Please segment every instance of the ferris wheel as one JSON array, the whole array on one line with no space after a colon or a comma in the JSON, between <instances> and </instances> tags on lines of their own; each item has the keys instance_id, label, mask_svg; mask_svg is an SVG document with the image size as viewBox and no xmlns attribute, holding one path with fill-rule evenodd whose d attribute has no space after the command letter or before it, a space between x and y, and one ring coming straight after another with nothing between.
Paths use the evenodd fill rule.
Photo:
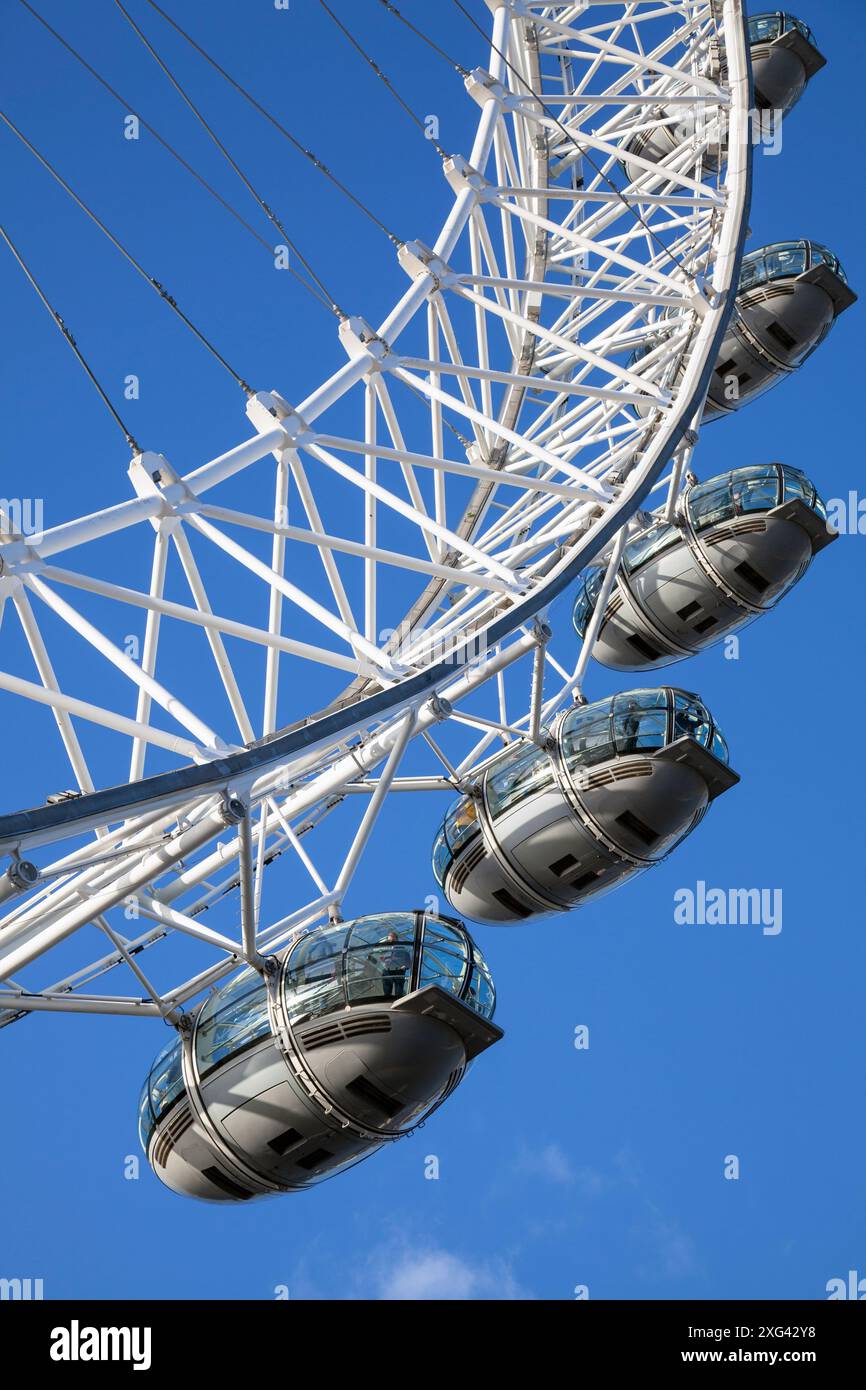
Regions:
<instances>
[{"instance_id":1,"label":"ferris wheel","mask_svg":"<svg viewBox=\"0 0 866 1390\"><path fill-rule=\"evenodd\" d=\"M34 535L10 512L0 516L0 644L0 689L8 727L20 717L56 741L56 783L40 806L0 814L0 1027L43 1012L160 1019L172 1028L141 1095L141 1136L154 1171L178 1192L228 1201L307 1187L410 1131L449 1096L473 1057L497 1041L494 982L465 921L518 924L580 906L669 855L737 779L716 717L697 696L673 686L645 687L588 704L582 690L590 662L641 673L686 658L779 602L833 537L814 486L796 468L768 463L700 483L694 471L699 429L794 372L855 298L832 251L800 240L745 254L755 119L783 119L824 61L808 26L780 10L746 20L742 0L493 0L460 9L469 50L485 35L485 67L441 46L430 10L384 4L394 23L448 64L478 119L471 148L437 149L452 204L434 244L388 234L406 289L380 323L333 299L313 257L302 256L163 57L156 23L170 24L275 125L282 125L160 7L150 26L124 15L291 247L294 269L335 318L334 358L320 387L299 401L285 379L265 389L233 373L231 345L219 345L121 248L244 389L247 417L221 454L183 473L165 452L141 449L109 403L131 446L128 495ZM376 826L387 798L426 799L437 896L359 916L351 888L362 856L388 863ZM341 34L345 59L364 63L417 124L423 123L369 51L357 11L322 5ZM51 160L5 115L6 125L60 182ZM5 240L43 300L37 270L5 231ZM61 671L51 649L58 629L77 657ZM567 628L554 631L549 609L567 595ZM135 652L115 640L118 631L142 632Z\"/></svg>"}]
</instances>

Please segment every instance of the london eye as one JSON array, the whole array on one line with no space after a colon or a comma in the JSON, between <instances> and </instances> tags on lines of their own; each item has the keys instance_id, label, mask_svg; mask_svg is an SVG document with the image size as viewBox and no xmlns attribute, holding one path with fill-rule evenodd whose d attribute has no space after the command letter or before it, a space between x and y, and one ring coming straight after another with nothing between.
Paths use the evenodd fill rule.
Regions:
<instances>
[{"instance_id":1,"label":"london eye","mask_svg":"<svg viewBox=\"0 0 866 1390\"><path fill-rule=\"evenodd\" d=\"M483 1095L485 1053L502 1038L485 944L503 927L544 936L547 917L579 910L665 860L689 836L713 836L713 802L737 786L737 748L725 740L725 710L691 689L685 661L797 596L836 537L805 460L733 457L726 473L701 477L701 436L778 386L798 409L809 396L810 355L834 353L834 322L856 302L840 248L809 240L807 197L791 240L753 246L749 227L756 121L797 122L827 59L809 25L787 10L746 16L742 0L489 0L462 10L465 51L437 31L436 10L382 3L383 14L459 88L474 134L456 149L378 59L357 6L324 6L337 64L386 89L395 121L410 121L449 203L435 236L392 224L343 167L296 139L290 97L251 91L210 54L207 37L152 2L117 7L127 32L226 165L263 229L258 239L298 284L286 331L308 314L328 316L333 331L318 385L300 394L277 360L267 381L247 380L242 343L224 340L218 303L188 308L183 284L163 285L146 244L132 247L94 196L78 193L47 142L5 112L3 133L107 244L163 300L166 339L190 329L238 399L236 430L214 454L139 436L123 398L91 368L85 323L65 324L57 286L5 216L3 274L28 280L35 314L49 312L126 439L103 506L69 512L38 531L8 501L0 518L0 687L13 789L27 788L27 745L51 745L52 776L0 812L0 1027L39 1027L41 1014L122 1017L152 1032L154 1058L138 1102L140 1142L157 1177L174 1192L223 1203L298 1191L339 1173L431 1120L481 1057L472 1085ZM289 139L351 217L367 218L403 281L384 314L360 265L350 301L312 243L296 244L291 217L247 175L243 153L196 91L205 73ZM426 808L432 875L413 901L392 901L382 809L408 798ZM28 4L35 43L64 45L70 67L89 59ZM354 895L361 861L375 865L382 899ZM609 671L634 672L631 690L588 696ZM671 684L655 685L654 669L676 664Z\"/></svg>"}]
</instances>

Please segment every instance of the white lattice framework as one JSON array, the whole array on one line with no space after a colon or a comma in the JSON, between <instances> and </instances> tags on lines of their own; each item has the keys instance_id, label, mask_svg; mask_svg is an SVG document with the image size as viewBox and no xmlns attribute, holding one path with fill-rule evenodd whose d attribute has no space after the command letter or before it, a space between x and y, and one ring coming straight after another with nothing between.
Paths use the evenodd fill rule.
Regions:
<instances>
[{"instance_id":1,"label":"white lattice framework","mask_svg":"<svg viewBox=\"0 0 866 1390\"><path fill-rule=\"evenodd\" d=\"M0 619L20 626L32 667L0 672L6 728L14 727L16 701L35 702L54 726L74 797L0 818L0 850L12 857L0 885L0 1020L38 1010L176 1017L182 1007L244 960L257 965L312 923L340 914L362 853L379 853L374 825L386 795L431 793L430 840L448 793L466 788L503 741L543 738L545 721L580 692L596 633L551 635L547 611L591 557L607 557L602 614L628 530L642 507L673 506L694 440L712 366L731 309L749 205L749 71L741 0L598 0L561 5L492 0L489 69L474 71L464 85L480 111L473 148L444 165L454 203L434 247L410 242L398 252L408 288L377 329L352 316L339 327L345 361L308 399L291 404L291 382L248 400L251 436L182 477L161 454L139 454L130 466L131 499L31 537L1 528ZM103 539L120 535L151 573L149 589L135 589L105 573ZM679 141L662 163L623 154L633 136L661 117ZM316 829L338 804L346 822L347 847L335 872L319 863ZM289 861L309 885L282 917L272 912L265 881ZM56 675L46 623L73 630L81 653L71 687ZM236 612L214 611L207 576L216 562L238 577ZM208 660L177 666L173 630L207 643ZM272 505L260 516L243 507L247 481L269 479ZM137 661L112 635L142 621L143 639ZM129 687L125 704L103 696L109 663ZM719 118L727 129L727 159L706 158ZM92 753L116 775L95 784ZM225 705L225 723L212 719L214 685ZM189 976L189 942L202 949L200 966ZM220 582L220 609L235 585Z\"/></svg>"}]
</instances>

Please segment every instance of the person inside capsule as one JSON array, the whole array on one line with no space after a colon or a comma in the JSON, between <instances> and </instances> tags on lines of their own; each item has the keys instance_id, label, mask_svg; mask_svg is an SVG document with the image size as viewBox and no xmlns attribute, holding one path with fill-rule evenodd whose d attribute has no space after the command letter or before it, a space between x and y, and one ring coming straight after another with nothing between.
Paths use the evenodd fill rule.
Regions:
<instances>
[{"instance_id":1,"label":"person inside capsule","mask_svg":"<svg viewBox=\"0 0 866 1390\"><path fill-rule=\"evenodd\" d=\"M667 855L700 822L711 800L739 781L729 766L727 745L702 700L687 692L667 689L632 691L564 712L553 725L543 747L526 739L505 750L489 762L473 795L464 795L450 807L433 844L433 873L452 906L463 915L494 924L510 923L569 909L606 892Z\"/></svg>"},{"instance_id":2,"label":"person inside capsule","mask_svg":"<svg viewBox=\"0 0 866 1390\"><path fill-rule=\"evenodd\" d=\"M640 670L672 664L719 641L777 604L802 578L816 554L837 538L827 524L826 509L813 483L799 470L779 463L738 469L702 483L691 483L679 497L674 524L656 517L625 544L622 560L597 636L593 655L602 664L619 670ZM603 585L605 566L596 564L587 568L578 580L573 612L574 628L584 639Z\"/></svg>"}]
</instances>

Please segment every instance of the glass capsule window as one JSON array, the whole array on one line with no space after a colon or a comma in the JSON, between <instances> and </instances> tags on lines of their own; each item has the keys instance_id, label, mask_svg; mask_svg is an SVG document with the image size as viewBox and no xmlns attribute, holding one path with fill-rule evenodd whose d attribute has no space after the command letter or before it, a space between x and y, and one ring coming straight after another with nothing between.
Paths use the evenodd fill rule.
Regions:
<instances>
[{"instance_id":1,"label":"glass capsule window","mask_svg":"<svg viewBox=\"0 0 866 1390\"><path fill-rule=\"evenodd\" d=\"M623 555L623 565L627 574L632 574L662 553L679 543L681 537L676 527L663 522L656 522L625 545Z\"/></svg>"},{"instance_id":2,"label":"glass capsule window","mask_svg":"<svg viewBox=\"0 0 866 1390\"><path fill-rule=\"evenodd\" d=\"M434 842L433 857L433 872L441 888L455 855L466 842L480 833L477 806L473 798L461 797L450 807Z\"/></svg>"},{"instance_id":3,"label":"glass capsule window","mask_svg":"<svg viewBox=\"0 0 866 1390\"><path fill-rule=\"evenodd\" d=\"M777 12L761 13L747 19L749 46L764 42L773 42L783 34L796 29L806 40L814 45L813 33L807 24L788 12L775 11Z\"/></svg>"},{"instance_id":4,"label":"glass capsule window","mask_svg":"<svg viewBox=\"0 0 866 1390\"><path fill-rule=\"evenodd\" d=\"M718 729L714 729L712 738L711 751L720 761L728 765L730 761L728 745L726 741Z\"/></svg>"},{"instance_id":5,"label":"glass capsule window","mask_svg":"<svg viewBox=\"0 0 866 1390\"><path fill-rule=\"evenodd\" d=\"M424 928L418 985L419 989L433 984L456 996L460 996L466 976L469 962L469 940L447 923L428 919Z\"/></svg>"},{"instance_id":6,"label":"glass capsule window","mask_svg":"<svg viewBox=\"0 0 866 1390\"><path fill-rule=\"evenodd\" d=\"M492 1018L495 1008L496 995L491 973L477 946L473 942L473 963L465 998L465 1002L484 1018Z\"/></svg>"},{"instance_id":7,"label":"glass capsule window","mask_svg":"<svg viewBox=\"0 0 866 1390\"><path fill-rule=\"evenodd\" d=\"M594 704L575 708L568 713L560 728L560 750L570 774L579 776L581 770L620 756L658 750L682 736L689 736L728 764L727 746L707 708L699 698L691 693L663 688L627 692Z\"/></svg>"},{"instance_id":8,"label":"glass capsule window","mask_svg":"<svg viewBox=\"0 0 866 1390\"><path fill-rule=\"evenodd\" d=\"M848 278L838 258L826 248L816 243L810 243L811 257L811 264L826 264L847 286Z\"/></svg>"},{"instance_id":9,"label":"glass capsule window","mask_svg":"<svg viewBox=\"0 0 866 1390\"><path fill-rule=\"evenodd\" d=\"M810 480L801 472L786 465L773 464L767 466L738 469L693 487L687 495L688 514L696 533L751 512L766 513L784 501L799 498L820 515L826 518L826 509Z\"/></svg>"},{"instance_id":10,"label":"glass capsule window","mask_svg":"<svg viewBox=\"0 0 866 1390\"><path fill-rule=\"evenodd\" d=\"M779 38L782 32L783 16L779 13L769 13L753 16L748 19L748 36L750 46L763 42L771 42Z\"/></svg>"},{"instance_id":11,"label":"glass capsule window","mask_svg":"<svg viewBox=\"0 0 866 1390\"><path fill-rule=\"evenodd\" d=\"M706 748L710 746L712 735L712 722L705 706L695 697L676 692L674 703L674 738L689 736Z\"/></svg>"},{"instance_id":12,"label":"glass capsule window","mask_svg":"<svg viewBox=\"0 0 866 1390\"><path fill-rule=\"evenodd\" d=\"M146 1152L153 1131L160 1119L184 1093L182 1066L181 1039L175 1036L166 1045L154 1061L142 1089L139 1104L139 1135L142 1146Z\"/></svg>"},{"instance_id":13,"label":"glass capsule window","mask_svg":"<svg viewBox=\"0 0 866 1390\"><path fill-rule=\"evenodd\" d=\"M415 949L416 923L414 913L386 914L360 920L353 924L346 939L342 955L342 980L347 1005L356 1005L383 999L398 998L411 991Z\"/></svg>"},{"instance_id":14,"label":"glass capsule window","mask_svg":"<svg viewBox=\"0 0 866 1390\"><path fill-rule=\"evenodd\" d=\"M779 494L779 479L775 468L745 470L731 479L731 497L735 514L740 515L771 510L777 503Z\"/></svg>"},{"instance_id":15,"label":"glass capsule window","mask_svg":"<svg viewBox=\"0 0 866 1390\"><path fill-rule=\"evenodd\" d=\"M248 968L207 999L198 1016L194 1042L196 1061L199 1076L202 1080L221 1063L241 1053L271 1033L268 1015L266 987L259 973Z\"/></svg>"},{"instance_id":16,"label":"glass capsule window","mask_svg":"<svg viewBox=\"0 0 866 1390\"><path fill-rule=\"evenodd\" d=\"M440 888L444 888L445 879L454 857L453 853L448 845L443 824L440 828L434 841L432 856L432 867L435 878Z\"/></svg>"},{"instance_id":17,"label":"glass capsule window","mask_svg":"<svg viewBox=\"0 0 866 1390\"><path fill-rule=\"evenodd\" d=\"M847 285L847 277L837 257L824 247L808 241L774 243L743 256L738 290L740 294L754 287L777 279L797 277L816 265L825 264Z\"/></svg>"},{"instance_id":18,"label":"glass capsule window","mask_svg":"<svg viewBox=\"0 0 866 1390\"><path fill-rule=\"evenodd\" d=\"M582 573L578 581L578 587L573 612L573 624L579 636L584 637L591 617L596 605L603 584L604 570L600 567L590 567Z\"/></svg>"},{"instance_id":19,"label":"glass capsule window","mask_svg":"<svg viewBox=\"0 0 866 1390\"><path fill-rule=\"evenodd\" d=\"M554 780L553 770L549 759L544 751L530 743L521 743L501 756L489 767L485 777L485 797L488 811L494 819L511 810L523 801L550 786Z\"/></svg>"},{"instance_id":20,"label":"glass capsule window","mask_svg":"<svg viewBox=\"0 0 866 1390\"><path fill-rule=\"evenodd\" d=\"M629 692L610 699L573 709L564 719L560 732L560 749L570 775L618 756L662 748L668 740L668 695L665 689Z\"/></svg>"},{"instance_id":21,"label":"glass capsule window","mask_svg":"<svg viewBox=\"0 0 866 1390\"><path fill-rule=\"evenodd\" d=\"M414 991L434 984L464 1002L485 1017L491 1017L496 998L484 958L459 923L415 912L371 915L348 924L335 924L317 929L300 940L288 956L283 986L286 1011L292 1024L354 1006L398 999Z\"/></svg>"},{"instance_id":22,"label":"glass capsule window","mask_svg":"<svg viewBox=\"0 0 866 1390\"><path fill-rule=\"evenodd\" d=\"M615 696L612 707L612 724L614 744L618 755L625 755L662 748L667 740L667 692L663 690L634 692Z\"/></svg>"}]
</instances>

